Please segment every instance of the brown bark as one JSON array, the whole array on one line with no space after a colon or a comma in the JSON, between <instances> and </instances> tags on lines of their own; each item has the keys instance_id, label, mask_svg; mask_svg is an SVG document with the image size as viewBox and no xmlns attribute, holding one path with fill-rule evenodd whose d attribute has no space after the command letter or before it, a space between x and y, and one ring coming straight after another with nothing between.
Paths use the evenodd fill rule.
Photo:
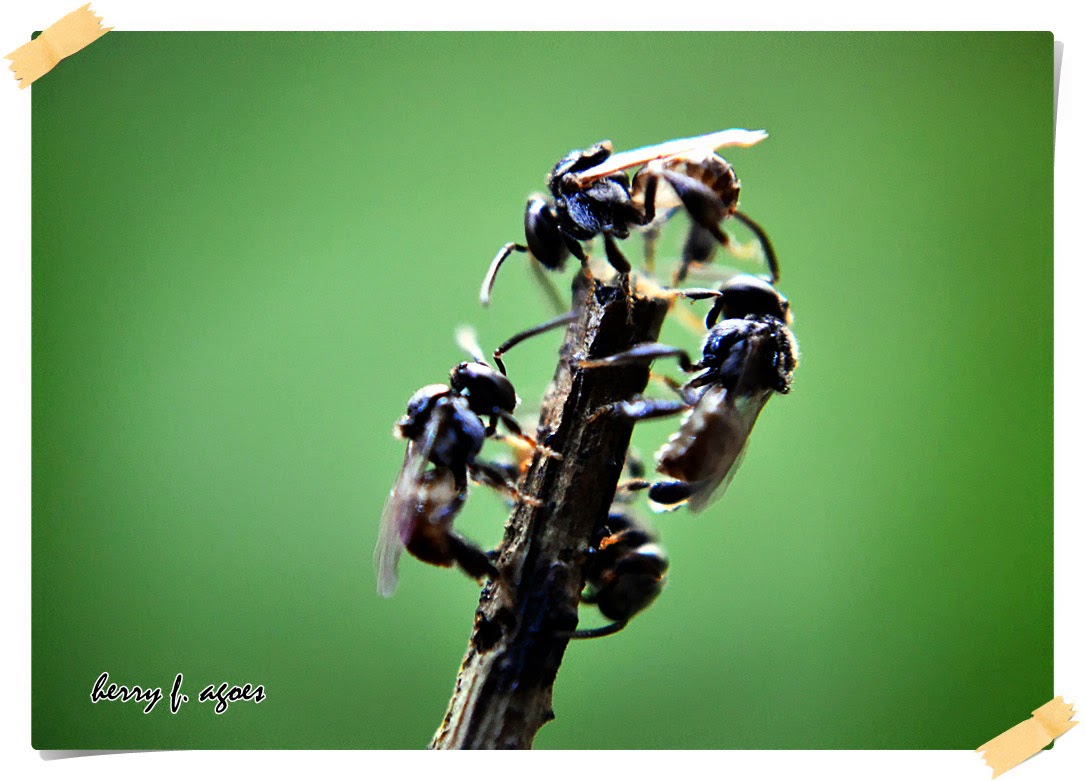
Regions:
<instances>
[{"instance_id":1,"label":"brown bark","mask_svg":"<svg viewBox=\"0 0 1085 781\"><path fill-rule=\"evenodd\" d=\"M606 517L621 473L633 426L630 420L613 416L591 417L602 405L632 397L645 389L649 375L647 366L583 370L573 366L576 361L615 354L638 343L656 340L668 307L667 299L637 296L631 308L622 287L600 284L579 286L580 317L567 328L555 374L542 402L538 441L563 455L560 459L536 452L520 490L543 501L541 507L519 502L509 518L497 565L502 578L485 586L475 616L474 627L446 715L429 747L434 748L530 748L538 729L552 717L552 686L568 642L568 632L576 628L579 596L583 586L582 569L592 533Z\"/></svg>"}]
</instances>

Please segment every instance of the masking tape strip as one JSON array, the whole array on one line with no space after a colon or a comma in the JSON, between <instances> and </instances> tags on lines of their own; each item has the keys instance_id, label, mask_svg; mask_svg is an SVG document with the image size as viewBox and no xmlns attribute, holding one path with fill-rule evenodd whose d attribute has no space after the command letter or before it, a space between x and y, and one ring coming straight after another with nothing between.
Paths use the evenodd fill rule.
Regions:
<instances>
[{"instance_id":1,"label":"masking tape strip","mask_svg":"<svg viewBox=\"0 0 1085 781\"><path fill-rule=\"evenodd\" d=\"M1078 723L1071 720L1075 713L1072 705L1067 703L1059 696L1034 711L1031 718L1016 725L979 747L976 751L983 752L985 761L993 770L992 779L1014 767L1035 754Z\"/></svg>"},{"instance_id":2,"label":"masking tape strip","mask_svg":"<svg viewBox=\"0 0 1085 781\"><path fill-rule=\"evenodd\" d=\"M52 69L63 59L77 52L114 28L101 28L101 19L91 11L89 3L79 9L68 14L46 29L35 39L21 46L4 57L13 61L9 68L13 71L21 89L25 88Z\"/></svg>"}]
</instances>

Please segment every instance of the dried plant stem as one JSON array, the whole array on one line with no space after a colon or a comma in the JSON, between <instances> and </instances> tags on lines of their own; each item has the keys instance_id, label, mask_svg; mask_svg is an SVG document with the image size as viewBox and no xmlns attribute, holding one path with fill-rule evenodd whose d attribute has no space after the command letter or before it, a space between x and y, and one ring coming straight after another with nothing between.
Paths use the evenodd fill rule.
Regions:
<instances>
[{"instance_id":1,"label":"dried plant stem","mask_svg":"<svg viewBox=\"0 0 1085 781\"><path fill-rule=\"evenodd\" d=\"M642 393L650 376L646 366L582 370L573 365L580 359L608 356L657 337L670 302L662 297L638 296L630 308L624 287L599 284L578 286L580 318L568 326L554 377L543 400L538 435L541 443L562 454L560 459L536 452L521 489L542 501L541 506L520 502L509 517L497 567L503 578L485 587L475 616L474 627L446 715L429 747L443 749L530 748L538 729L552 717L552 687L568 641L566 633L576 627L578 598L583 585L582 569L591 534L608 513L622 469L633 426L630 420L612 416L592 416L603 405Z\"/></svg>"}]
</instances>

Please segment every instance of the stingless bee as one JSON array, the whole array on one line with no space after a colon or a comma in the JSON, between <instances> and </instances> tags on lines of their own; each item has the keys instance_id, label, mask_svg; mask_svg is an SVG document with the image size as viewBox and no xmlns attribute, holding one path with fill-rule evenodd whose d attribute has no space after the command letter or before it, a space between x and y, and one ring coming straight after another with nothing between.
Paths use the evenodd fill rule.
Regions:
<instances>
[{"instance_id":1,"label":"stingless bee","mask_svg":"<svg viewBox=\"0 0 1085 781\"><path fill-rule=\"evenodd\" d=\"M632 617L652 604L662 591L669 562L655 534L624 508L632 494L627 490L619 490L606 521L593 535L588 562L584 570L585 588L580 601L594 606L612 623L596 628L578 630L570 634L571 640L603 637L624 629ZM627 466L633 479L643 478L643 468L639 461L627 456Z\"/></svg>"},{"instance_id":2,"label":"stingless bee","mask_svg":"<svg viewBox=\"0 0 1085 781\"><path fill-rule=\"evenodd\" d=\"M487 553L452 530L453 521L466 499L469 479L493 487L521 501L536 501L519 493L505 468L478 459L486 439L495 436L499 422L516 437L538 448L534 441L524 435L512 414L519 401L511 381L483 361L475 348L474 360L462 362L451 370L449 385L437 384L424 386L411 397L406 412L393 429L394 435L407 441L404 462L383 509L374 560L377 572L378 593L390 597L396 587L398 561L404 549L424 562L447 567L455 564L475 579L498 576ZM468 340L461 332L461 343Z\"/></svg>"},{"instance_id":3,"label":"stingless bee","mask_svg":"<svg viewBox=\"0 0 1085 781\"><path fill-rule=\"evenodd\" d=\"M582 602L595 605L603 616L613 622L602 627L578 630L571 635L571 639L586 639L607 636L623 629L632 617L646 608L657 598L663 589L668 561L653 532L636 521L631 515L612 509L604 526L598 530L592 540L593 553L585 571L587 589L581 597Z\"/></svg>"},{"instance_id":4,"label":"stingless bee","mask_svg":"<svg viewBox=\"0 0 1085 781\"><path fill-rule=\"evenodd\" d=\"M690 164L719 148L733 146L748 147L768 137L763 130L732 129L690 138L680 139L612 155L612 143L604 140L586 150L574 150L556 164L546 179L551 199L536 194L528 200L524 218L526 244L507 243L497 252L482 282L479 301L487 306L498 270L512 252L530 253L546 270L561 270L569 254L577 258L587 272L588 257L581 243L602 234L607 260L619 275L627 275L632 269L615 240L627 238L632 227L647 226L655 220L657 184L662 178L700 226L725 243L726 237L719 229L718 222L737 211L737 179L733 203L727 203L709 186L691 176L679 161L688 157ZM644 166L638 174L640 186L631 181L627 169Z\"/></svg>"},{"instance_id":5,"label":"stingless bee","mask_svg":"<svg viewBox=\"0 0 1085 781\"><path fill-rule=\"evenodd\" d=\"M656 509L671 510L687 503L692 511L699 511L726 490L743 458L753 426L766 403L774 393L788 394L798 359L798 346L787 324L791 321L788 301L767 282L747 274L732 277L720 290L687 290L680 293L692 299L715 299L706 319L709 330L704 339L701 361L694 363L683 349L657 343L645 343L606 358L579 361L580 368L593 368L645 363L664 357L675 357L684 373L696 374L683 385L669 383L680 398L673 400L636 398L607 405L594 414L615 414L638 420L686 414L679 428L656 454L656 471L670 479L650 484L646 481L631 481L631 488L648 488L648 497Z\"/></svg>"}]
</instances>

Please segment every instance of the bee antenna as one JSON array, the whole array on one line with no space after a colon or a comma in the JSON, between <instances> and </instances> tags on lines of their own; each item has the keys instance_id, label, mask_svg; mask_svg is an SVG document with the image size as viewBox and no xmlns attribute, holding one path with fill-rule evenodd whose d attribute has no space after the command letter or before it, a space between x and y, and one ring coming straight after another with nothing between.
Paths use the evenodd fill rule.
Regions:
<instances>
[{"instance_id":1,"label":"bee antenna","mask_svg":"<svg viewBox=\"0 0 1085 781\"><path fill-rule=\"evenodd\" d=\"M503 263L513 251L519 251L526 252L528 247L512 243L508 243L501 248L495 256L489 267L481 285L479 299L482 306L489 306L492 289L498 271Z\"/></svg>"},{"instance_id":2,"label":"bee antenna","mask_svg":"<svg viewBox=\"0 0 1085 781\"><path fill-rule=\"evenodd\" d=\"M485 365L489 365L485 359L483 352L479 343L477 333L473 326L467 325L459 325L455 331L456 344L473 360L478 363Z\"/></svg>"},{"instance_id":3,"label":"bee antenna","mask_svg":"<svg viewBox=\"0 0 1085 781\"><path fill-rule=\"evenodd\" d=\"M778 260L771 241L761 226L742 212L736 211L733 216L748 227L756 236L760 244L768 272L768 277L767 281L774 285L778 282L780 275Z\"/></svg>"}]
</instances>

